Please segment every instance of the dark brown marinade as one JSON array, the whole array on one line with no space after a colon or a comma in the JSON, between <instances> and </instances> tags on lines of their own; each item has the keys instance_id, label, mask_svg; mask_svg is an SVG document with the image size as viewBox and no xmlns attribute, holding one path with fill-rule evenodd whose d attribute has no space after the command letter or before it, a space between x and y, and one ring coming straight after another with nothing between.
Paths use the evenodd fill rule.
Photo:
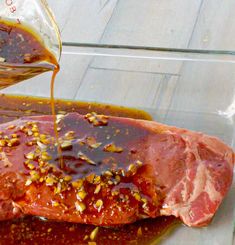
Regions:
<instances>
[{"instance_id":1,"label":"dark brown marinade","mask_svg":"<svg viewBox=\"0 0 235 245\"><path fill-rule=\"evenodd\" d=\"M154 219L143 220L133 224L112 228L97 228L93 226L68 223L61 223L50 221L43 221L34 217L28 217L18 220L0 222L0 244L46 244L50 242L52 244L88 244L92 245L107 244L153 244L153 241L157 241L171 228L178 224L178 220L172 217L162 217ZM23 116L49 114L51 111L49 99L21 96L0 95L0 123L13 120ZM78 112L84 115L92 111L96 111L100 114L123 117L138 118L147 120L151 120L151 116L144 111L116 106L106 105L91 103L71 101L57 100L56 103L57 113L64 114L68 112ZM91 234L98 230L97 236L92 241ZM133 133L133 137L138 137L138 135L130 129L130 133ZM79 176L79 173L74 174Z\"/></svg>"},{"instance_id":2,"label":"dark brown marinade","mask_svg":"<svg viewBox=\"0 0 235 245\"><path fill-rule=\"evenodd\" d=\"M0 89L2 89L17 83L24 80L28 79L37 75L49 71L53 71L53 76L51 82L51 90L53 95L54 79L56 75L59 70L59 66L55 57L53 53L46 47L44 42L42 39L34 30L22 23L17 23L5 20L0 18ZM53 96L51 97L52 109L53 107Z\"/></svg>"},{"instance_id":3,"label":"dark brown marinade","mask_svg":"<svg viewBox=\"0 0 235 245\"><path fill-rule=\"evenodd\" d=\"M83 245L99 245L103 244L108 245L124 245L129 244L138 245L157 244L164 233L168 230L173 228L179 223L174 217L162 217L155 219L150 219L137 222L136 223L116 228L99 228L96 238L92 243L90 239L90 235L96 228L96 226L67 223L61 223L50 221L43 221L34 217L28 217L20 220L0 222L0 244L4 245L23 244L37 244L78 245L76 244Z\"/></svg>"},{"instance_id":4,"label":"dark brown marinade","mask_svg":"<svg viewBox=\"0 0 235 245\"><path fill-rule=\"evenodd\" d=\"M17 64L26 64L33 63L41 61L47 61L50 63L54 63L54 58L51 54L45 47L39 37L30 29L21 24L8 22L9 21L0 20L0 61L5 62Z\"/></svg>"}]
</instances>

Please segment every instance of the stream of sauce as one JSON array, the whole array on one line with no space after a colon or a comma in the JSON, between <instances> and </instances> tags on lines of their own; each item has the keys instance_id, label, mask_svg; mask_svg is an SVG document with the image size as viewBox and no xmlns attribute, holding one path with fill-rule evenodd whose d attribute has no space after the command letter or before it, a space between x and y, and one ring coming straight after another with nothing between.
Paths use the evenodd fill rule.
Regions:
<instances>
[{"instance_id":1,"label":"stream of sauce","mask_svg":"<svg viewBox=\"0 0 235 245\"><path fill-rule=\"evenodd\" d=\"M55 99L54 94L54 89L56 76L60 69L58 64L57 66L56 64L55 70L54 68L53 73L51 79L50 95L51 111L53 117L54 123L54 127L55 137L57 141L57 150L59 157L60 164L60 168L63 169L64 167L64 163L62 157L62 153L61 148L59 142L59 137L57 128L56 117Z\"/></svg>"}]
</instances>

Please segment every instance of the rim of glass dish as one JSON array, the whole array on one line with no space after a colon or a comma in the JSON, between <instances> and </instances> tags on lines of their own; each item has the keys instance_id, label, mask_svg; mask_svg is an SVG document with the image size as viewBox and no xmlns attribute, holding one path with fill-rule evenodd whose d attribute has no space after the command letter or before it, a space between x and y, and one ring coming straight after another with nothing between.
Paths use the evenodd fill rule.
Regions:
<instances>
[{"instance_id":1,"label":"rim of glass dish","mask_svg":"<svg viewBox=\"0 0 235 245\"><path fill-rule=\"evenodd\" d=\"M134 46L122 45L104 44L82 43L74 43L62 42L63 46L62 55L73 55L90 56L113 57L143 59L155 60L188 61L202 62L221 63L235 63L235 52L225 51L220 51L220 50L212 52L204 50L184 50L178 49L158 48L152 47Z\"/></svg>"},{"instance_id":2,"label":"rim of glass dish","mask_svg":"<svg viewBox=\"0 0 235 245\"><path fill-rule=\"evenodd\" d=\"M134 50L151 51L166 52L179 53L183 53L202 54L209 54L220 55L222 54L227 55L234 55L235 57L235 51L227 50L217 50L197 49L192 49L176 48L148 46L128 45L109 44L107 43L102 44L98 43L89 43L69 42L62 42L63 47L64 46L70 46L88 48L98 48L117 49L125 49Z\"/></svg>"}]
</instances>

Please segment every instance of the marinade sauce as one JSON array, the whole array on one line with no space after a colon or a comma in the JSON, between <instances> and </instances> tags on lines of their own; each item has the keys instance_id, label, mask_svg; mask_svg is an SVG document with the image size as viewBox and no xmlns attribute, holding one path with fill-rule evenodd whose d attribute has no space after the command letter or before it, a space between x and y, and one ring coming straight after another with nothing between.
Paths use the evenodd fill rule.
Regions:
<instances>
[{"instance_id":1,"label":"marinade sauce","mask_svg":"<svg viewBox=\"0 0 235 245\"><path fill-rule=\"evenodd\" d=\"M132 244L139 245L156 244L160 239L177 225L179 221L173 217L161 217L154 219L149 219L136 222L135 223L118 227L106 228L99 228L97 233L96 226L61 222L63 223L42 220L36 217L25 217L27 218L16 220L0 222L0 244L48 244L86 244L90 245L111 244ZM50 99L22 96L0 95L0 123L8 122L23 116L42 115L51 114ZM147 113L143 111L135 109L130 109L119 106L113 106L105 104L90 103L65 100L55 100L56 109L56 113L63 114L70 112L77 112L84 115L92 111L102 114L106 114L112 116L126 117L138 119L151 120L151 116ZM95 239L93 241L89 238L96 233Z\"/></svg>"},{"instance_id":2,"label":"marinade sauce","mask_svg":"<svg viewBox=\"0 0 235 245\"><path fill-rule=\"evenodd\" d=\"M0 61L2 64L6 62L12 65L13 70L15 65L32 65L32 70L23 77L16 73L12 72L4 76L0 68L0 89L11 85L40 73L51 70L53 74L51 81L51 99L47 99L23 96L0 95L0 123L8 122L23 116L54 114L65 114L69 112L77 112L81 114L86 114L93 111L102 114L139 119L151 120L151 116L147 113L139 110L124 108L123 107L81 102L58 100L54 100L54 82L56 75L59 70L59 66L54 56L44 45L42 40L30 29L21 24L14 24L0 19ZM86 244L90 245L109 244L144 244L155 244L168 230L180 222L173 217L161 217L156 219L144 220L128 225L112 228L98 228L94 226L68 223L62 223L43 220L36 217L26 217L22 219L0 222L0 244L54 244ZM49 65L38 66L39 62L47 62Z\"/></svg>"},{"instance_id":3,"label":"marinade sauce","mask_svg":"<svg viewBox=\"0 0 235 245\"><path fill-rule=\"evenodd\" d=\"M54 85L56 76L59 71L59 65L55 57L45 46L42 39L30 28L20 23L15 23L8 21L0 19L0 62L5 64L5 62L10 64L12 70L7 73L6 71L2 72L0 67L0 89L4 88L16 83L20 82L22 80L30 78L36 74L39 74L51 70L53 73L51 79L51 111L54 118L54 124L56 138L58 139L58 134L56 128L56 120L54 100ZM20 69L24 70L24 66L18 69L19 65L25 65L29 71L22 78L22 74L19 73ZM60 155L61 151L58 143L58 151ZM61 160L61 167L63 164Z\"/></svg>"},{"instance_id":4,"label":"marinade sauce","mask_svg":"<svg viewBox=\"0 0 235 245\"><path fill-rule=\"evenodd\" d=\"M0 19L0 89L4 88L17 83L23 80L28 79L38 74L48 71L54 71L55 74L59 71L59 66L55 57L45 46L42 39L35 32L25 25L4 20Z\"/></svg>"},{"instance_id":5,"label":"marinade sauce","mask_svg":"<svg viewBox=\"0 0 235 245\"><path fill-rule=\"evenodd\" d=\"M30 64L43 61L47 61L48 63L55 64L57 63L54 55L50 51L46 49L40 37L29 28L21 24L3 20L0 19L0 56L1 62L4 62L16 64Z\"/></svg>"}]
</instances>

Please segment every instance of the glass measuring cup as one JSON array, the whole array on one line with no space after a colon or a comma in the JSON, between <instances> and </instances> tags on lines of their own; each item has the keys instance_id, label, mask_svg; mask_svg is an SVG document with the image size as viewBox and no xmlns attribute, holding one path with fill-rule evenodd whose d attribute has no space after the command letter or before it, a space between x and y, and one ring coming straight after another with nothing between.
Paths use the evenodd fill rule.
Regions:
<instances>
[{"instance_id":1,"label":"glass measuring cup","mask_svg":"<svg viewBox=\"0 0 235 245\"><path fill-rule=\"evenodd\" d=\"M31 63L24 64L3 62L5 61L0 59L0 89L7 87L11 85L32 77L44 72L55 69L59 61L61 53L61 44L60 33L57 25L55 21L54 17L45 0L0 0L0 21L6 21L17 26L21 25L25 27L31 31L37 38L42 44L45 48L49 52L51 57L50 60L42 60Z\"/></svg>"}]
</instances>

